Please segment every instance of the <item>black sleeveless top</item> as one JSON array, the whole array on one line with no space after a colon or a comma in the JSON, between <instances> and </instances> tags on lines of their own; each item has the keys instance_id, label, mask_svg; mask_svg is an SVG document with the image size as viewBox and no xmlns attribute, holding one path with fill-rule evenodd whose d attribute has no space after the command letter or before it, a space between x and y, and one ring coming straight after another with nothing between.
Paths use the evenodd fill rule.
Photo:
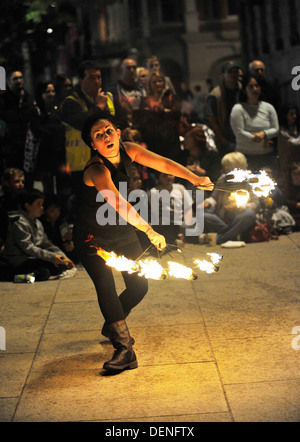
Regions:
<instances>
[{"instance_id":1,"label":"black sleeveless top","mask_svg":"<svg viewBox=\"0 0 300 442\"><path fill-rule=\"evenodd\" d=\"M96 202L98 192L96 188L88 186L83 183L82 187L81 196L76 219L73 231L73 237L77 246L83 245L84 243L101 247L109 251L113 251L113 246L122 246L136 241L137 237L134 228L131 224L122 225L123 219L120 220L120 216L107 202ZM126 151L122 142L120 142L120 151L121 161L118 169L106 158L98 153L98 156L104 163L94 162L85 167L83 172L92 165L99 164L104 165L110 172L112 180L117 189L120 190L120 183L127 183L127 196L122 192L123 197L127 198L130 191L130 180L132 165L132 161ZM107 218L108 209L113 216L114 225L109 224L101 225L97 222L97 214L103 218L103 213Z\"/></svg>"}]
</instances>

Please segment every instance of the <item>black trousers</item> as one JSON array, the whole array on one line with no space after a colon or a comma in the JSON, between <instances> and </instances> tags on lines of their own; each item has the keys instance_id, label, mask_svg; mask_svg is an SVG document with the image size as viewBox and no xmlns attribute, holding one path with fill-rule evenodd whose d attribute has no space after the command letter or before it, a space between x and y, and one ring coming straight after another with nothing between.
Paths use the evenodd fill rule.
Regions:
<instances>
[{"instance_id":1,"label":"black trousers","mask_svg":"<svg viewBox=\"0 0 300 442\"><path fill-rule=\"evenodd\" d=\"M86 244L77 248L80 261L87 271L93 282L97 293L99 306L105 320L109 324L119 321L124 319L127 314L144 298L148 290L148 281L143 277L139 277L137 273L129 274L126 272L121 272L126 286L126 289L118 296L116 289L112 270L101 257L97 255L97 249ZM114 251L117 255L126 257L126 258L135 260L141 255L143 251L138 240L125 246L118 247L114 247ZM108 252L113 251L108 249L103 247Z\"/></svg>"}]
</instances>

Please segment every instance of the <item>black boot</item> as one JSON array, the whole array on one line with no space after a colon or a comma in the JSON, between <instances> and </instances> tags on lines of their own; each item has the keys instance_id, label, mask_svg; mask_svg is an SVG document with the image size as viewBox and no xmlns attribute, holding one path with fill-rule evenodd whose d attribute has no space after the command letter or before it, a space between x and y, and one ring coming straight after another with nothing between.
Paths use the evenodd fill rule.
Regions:
<instances>
[{"instance_id":1,"label":"black boot","mask_svg":"<svg viewBox=\"0 0 300 442\"><path fill-rule=\"evenodd\" d=\"M109 327L106 321L105 322L102 328L101 333L103 336L110 339L111 335L110 337ZM129 314L130 314L131 310L123 315L125 320ZM131 342L133 346L135 343L135 341L133 337L131 337Z\"/></svg>"},{"instance_id":2,"label":"black boot","mask_svg":"<svg viewBox=\"0 0 300 442\"><path fill-rule=\"evenodd\" d=\"M120 321L116 322L109 325L108 328L110 335L110 339L115 349L115 351L112 359L104 364L103 366L104 370L119 371L126 369L126 368L133 369L138 367L138 365L135 353L134 353L131 341L131 337L125 320Z\"/></svg>"}]
</instances>

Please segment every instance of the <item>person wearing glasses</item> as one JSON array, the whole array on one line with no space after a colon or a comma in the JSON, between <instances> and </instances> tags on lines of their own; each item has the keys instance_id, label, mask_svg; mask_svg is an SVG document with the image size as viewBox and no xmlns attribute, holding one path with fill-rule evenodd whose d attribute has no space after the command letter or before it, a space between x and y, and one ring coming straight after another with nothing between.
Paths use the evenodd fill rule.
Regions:
<instances>
[{"instance_id":1,"label":"person wearing glasses","mask_svg":"<svg viewBox=\"0 0 300 442\"><path fill-rule=\"evenodd\" d=\"M104 364L103 369L112 371L137 368L137 359L132 346L133 340L130 335L125 319L133 308L141 301L148 291L147 280L136 273L121 272L127 288L118 296L112 271L97 253L99 248L135 260L142 255L142 249L135 230L143 232L158 250L163 250L166 246L165 238L154 230L148 222L137 213L135 209L127 200L130 189L130 179L133 162L166 173L188 180L197 187L202 186L209 190L213 190L213 185L208 177L199 177L181 165L171 160L156 154L133 142L121 142L121 131L111 115L101 114L91 116L85 123L82 133L82 137L93 153L84 170L82 192L78 212L73 231L74 242L80 261L87 271L94 283L100 308L105 320L102 334L109 338L115 349L112 359ZM120 184L127 183L127 195L120 193Z\"/></svg>"}]
</instances>

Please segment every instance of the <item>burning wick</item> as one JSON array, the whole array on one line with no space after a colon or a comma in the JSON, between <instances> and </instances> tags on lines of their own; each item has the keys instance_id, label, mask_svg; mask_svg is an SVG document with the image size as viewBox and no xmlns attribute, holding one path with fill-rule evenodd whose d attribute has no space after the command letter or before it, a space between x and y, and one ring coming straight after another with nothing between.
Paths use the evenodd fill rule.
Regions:
<instances>
[{"instance_id":1,"label":"burning wick","mask_svg":"<svg viewBox=\"0 0 300 442\"><path fill-rule=\"evenodd\" d=\"M219 269L220 268L213 263L205 260L202 261L198 260L194 260L194 262L198 267L201 271L205 271L208 274L212 274L218 271Z\"/></svg>"},{"instance_id":2,"label":"burning wick","mask_svg":"<svg viewBox=\"0 0 300 442\"><path fill-rule=\"evenodd\" d=\"M222 261L223 257L222 255L215 253L208 253L207 255L211 257L211 260L213 264L217 265Z\"/></svg>"},{"instance_id":3,"label":"burning wick","mask_svg":"<svg viewBox=\"0 0 300 442\"><path fill-rule=\"evenodd\" d=\"M153 260L148 261L147 259L144 261L139 261L139 264L140 272L137 276L143 276L147 279L160 280L166 279L167 277L167 273L157 261Z\"/></svg>"},{"instance_id":4,"label":"burning wick","mask_svg":"<svg viewBox=\"0 0 300 442\"><path fill-rule=\"evenodd\" d=\"M227 175L227 182L239 183L243 183L245 180L250 186L252 191L256 196L261 197L268 197L271 191L275 189L276 184L268 175L264 170L260 171L259 174L254 174L250 171L237 169L235 169Z\"/></svg>"},{"instance_id":5,"label":"burning wick","mask_svg":"<svg viewBox=\"0 0 300 442\"><path fill-rule=\"evenodd\" d=\"M238 208L246 206L250 198L250 194L248 191L242 190L237 191L232 193L231 194L229 198L229 202L231 199L233 203L235 203Z\"/></svg>"},{"instance_id":6,"label":"burning wick","mask_svg":"<svg viewBox=\"0 0 300 442\"><path fill-rule=\"evenodd\" d=\"M197 279L197 275L194 273L192 269L175 262L168 262L169 268L169 275L179 279L184 279L192 281Z\"/></svg>"}]
</instances>

